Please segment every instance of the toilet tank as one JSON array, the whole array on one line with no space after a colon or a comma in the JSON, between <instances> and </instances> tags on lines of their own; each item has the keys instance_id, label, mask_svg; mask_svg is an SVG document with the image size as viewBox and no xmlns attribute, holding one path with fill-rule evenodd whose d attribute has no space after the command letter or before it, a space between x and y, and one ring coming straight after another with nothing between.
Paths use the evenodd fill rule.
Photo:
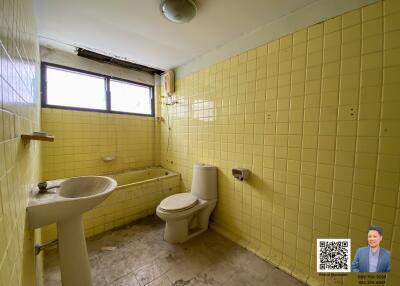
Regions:
<instances>
[{"instance_id":1,"label":"toilet tank","mask_svg":"<svg viewBox=\"0 0 400 286\"><path fill-rule=\"evenodd\" d=\"M197 197L204 200L208 200L217 199L217 167L210 165L199 163L194 164L193 171L193 177L192 182L191 193Z\"/></svg>"}]
</instances>

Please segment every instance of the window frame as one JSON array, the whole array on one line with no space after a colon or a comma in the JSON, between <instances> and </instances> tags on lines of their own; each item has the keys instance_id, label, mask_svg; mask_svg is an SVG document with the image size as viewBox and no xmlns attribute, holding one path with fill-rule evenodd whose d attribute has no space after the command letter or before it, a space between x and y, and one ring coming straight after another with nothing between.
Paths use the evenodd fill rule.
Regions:
<instances>
[{"instance_id":1,"label":"window frame","mask_svg":"<svg viewBox=\"0 0 400 286\"><path fill-rule=\"evenodd\" d=\"M52 63L46 62L41 62L41 108L50 108L81 111L96 112L116 114L122 114L139 116L150 117L155 117L154 92L154 85L150 85L134 81L121 78L93 72L80 69ZM95 109L78 107L47 104L47 67L53 67L63 69L69 71L81 73L95 76L104 78L104 84L106 100L106 109ZM150 90L151 114L134 113L130 112L116 111L111 110L111 101L110 80L115 80L144 87L148 87Z\"/></svg>"}]
</instances>

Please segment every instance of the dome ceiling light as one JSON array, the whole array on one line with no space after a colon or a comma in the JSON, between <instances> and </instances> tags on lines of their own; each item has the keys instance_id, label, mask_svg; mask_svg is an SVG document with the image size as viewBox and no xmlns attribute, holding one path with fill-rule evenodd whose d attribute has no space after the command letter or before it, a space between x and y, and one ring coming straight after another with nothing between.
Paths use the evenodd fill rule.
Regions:
<instances>
[{"instance_id":1,"label":"dome ceiling light","mask_svg":"<svg viewBox=\"0 0 400 286\"><path fill-rule=\"evenodd\" d=\"M192 20L196 16L197 6L193 0L161 0L160 8L162 15L170 21L177 23L186 23Z\"/></svg>"}]
</instances>

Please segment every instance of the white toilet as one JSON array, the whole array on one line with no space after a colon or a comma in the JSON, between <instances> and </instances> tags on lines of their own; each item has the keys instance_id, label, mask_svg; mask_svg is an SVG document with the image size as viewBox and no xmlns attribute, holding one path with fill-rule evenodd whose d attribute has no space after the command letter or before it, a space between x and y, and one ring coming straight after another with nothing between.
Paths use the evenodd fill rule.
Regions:
<instances>
[{"instance_id":1,"label":"white toilet","mask_svg":"<svg viewBox=\"0 0 400 286\"><path fill-rule=\"evenodd\" d=\"M192 187L190 193L181 193L170 196L161 201L156 210L157 216L166 222L164 233L164 240L171 243L182 243L208 229L209 218L217 203L217 167L204 164L195 164L193 171Z\"/></svg>"}]
</instances>

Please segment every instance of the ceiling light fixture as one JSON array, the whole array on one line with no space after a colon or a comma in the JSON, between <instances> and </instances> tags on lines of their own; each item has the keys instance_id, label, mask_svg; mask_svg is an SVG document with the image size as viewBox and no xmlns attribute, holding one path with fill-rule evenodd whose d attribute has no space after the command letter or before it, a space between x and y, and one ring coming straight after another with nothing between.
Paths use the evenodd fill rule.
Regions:
<instances>
[{"instance_id":1,"label":"ceiling light fixture","mask_svg":"<svg viewBox=\"0 0 400 286\"><path fill-rule=\"evenodd\" d=\"M173 22L178 23L186 23L192 20L196 16L197 6L193 0L162 0L160 6L161 12L164 17Z\"/></svg>"}]
</instances>

